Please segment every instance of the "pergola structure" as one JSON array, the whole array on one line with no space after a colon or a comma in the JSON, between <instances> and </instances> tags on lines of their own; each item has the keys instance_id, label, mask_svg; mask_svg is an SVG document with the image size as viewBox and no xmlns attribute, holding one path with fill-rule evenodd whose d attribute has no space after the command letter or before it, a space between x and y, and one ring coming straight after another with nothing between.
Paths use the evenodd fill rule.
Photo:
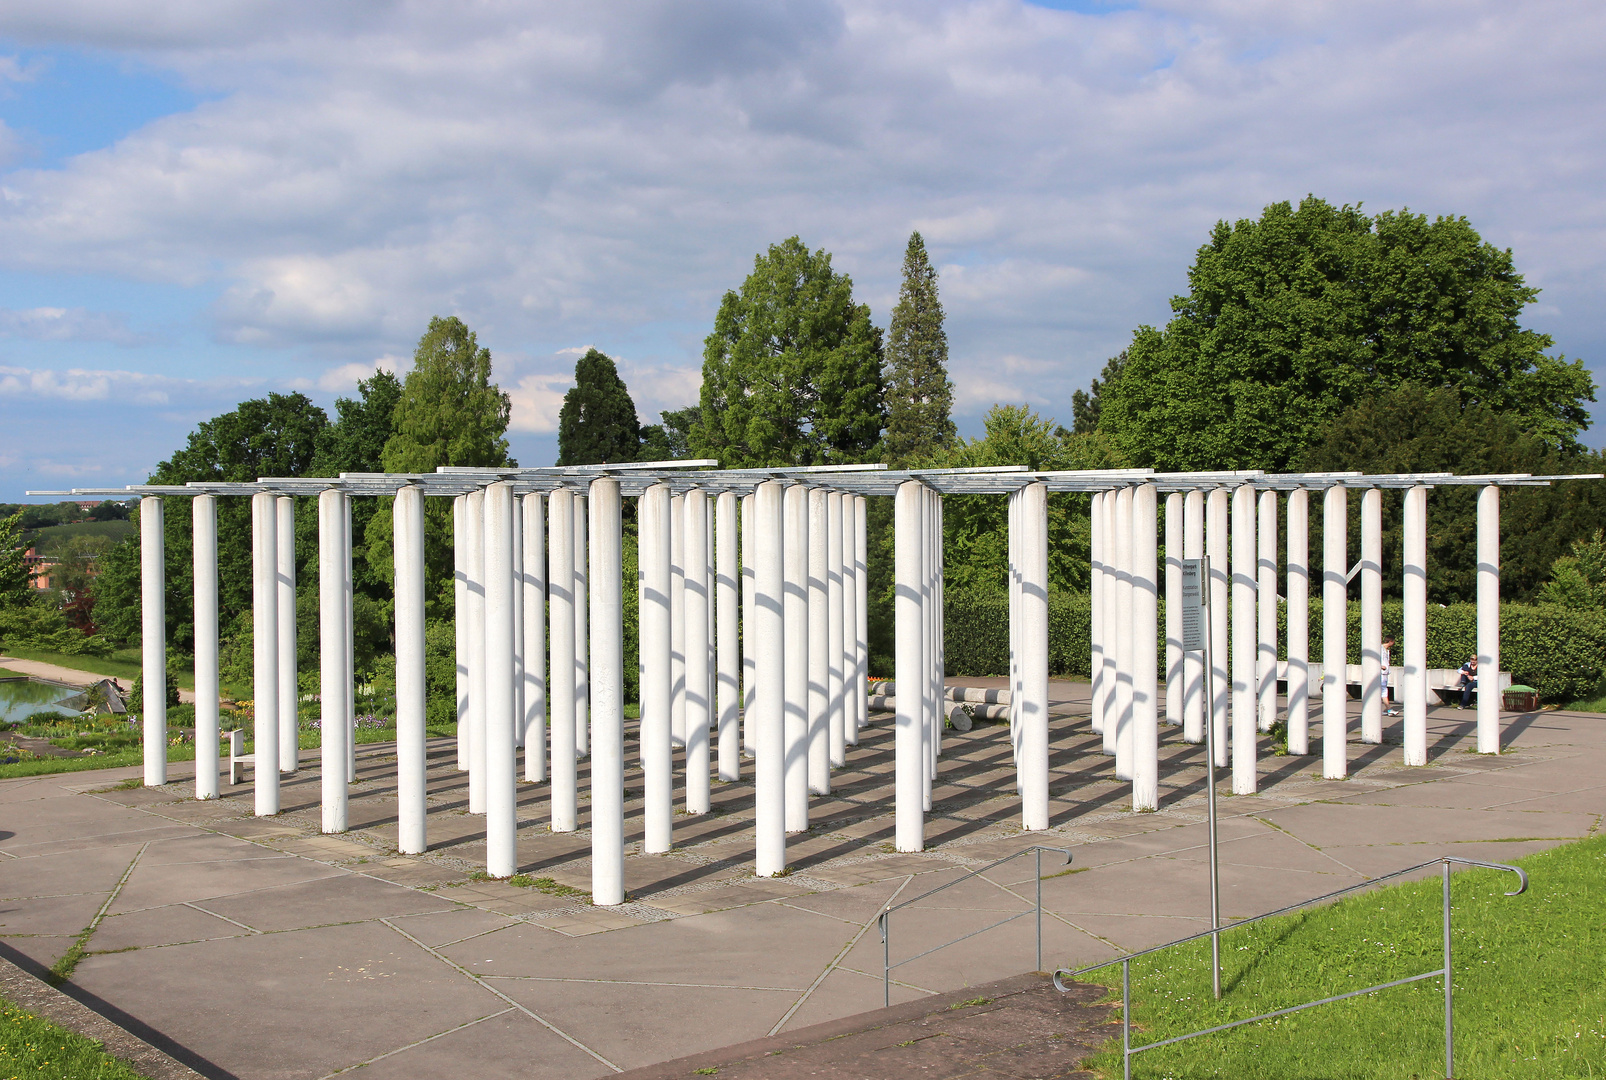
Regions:
<instances>
[{"instance_id":1,"label":"pergola structure","mask_svg":"<svg viewBox=\"0 0 1606 1080\"><path fill-rule=\"evenodd\" d=\"M756 793L754 872L764 877L785 871L787 834L807 829L809 796L823 794L868 720L866 496L895 496L895 838L898 851L921 851L942 751L944 700L942 496L955 493L1009 497L1010 715L1023 829L1049 828L1048 493L1085 492L1092 501L1092 723L1139 811L1158 808L1159 699L1188 742L1209 742L1238 794L1255 791L1257 734L1273 725L1277 701L1277 501L1285 496L1289 753L1309 754L1309 495L1324 498L1322 700L1324 777L1347 775L1346 651L1347 501L1353 489L1361 498L1361 742L1381 742L1381 500L1386 489L1404 491L1404 719L1406 763L1426 765L1426 495L1433 486L1478 485L1478 653L1483 671L1499 672L1499 488L1596 477L1215 473L1160 474L1147 469L1031 472L1023 466L897 471L874 465L729 470L703 460L529 469L443 469L427 475L372 474L29 493L36 496L141 497L145 784L166 783L164 498L190 498L194 533L196 798L219 795L217 499L252 499L256 814L278 813L280 773L296 770L299 691L296 671L294 497L318 498L323 832L346 831L348 786L355 777L351 499L394 497L398 845L403 854L426 851L424 499L453 499L459 769L469 772L469 812L486 815L487 873L504 878L517 872L515 799L521 747L526 781L550 783L551 829L577 829L578 759L589 753L593 902L623 903L625 741L621 506L636 498L640 605L640 762L645 778L645 852L668 852L672 843L674 746L683 746L687 813L708 811L712 773L734 782L751 755ZM1208 556L1212 680L1181 640L1181 559ZM1499 693L1479 694L1478 751L1499 751ZM1159 497L1165 496L1164 575L1160 574ZM1160 588L1165 588L1164 672L1160 672Z\"/></svg>"}]
</instances>

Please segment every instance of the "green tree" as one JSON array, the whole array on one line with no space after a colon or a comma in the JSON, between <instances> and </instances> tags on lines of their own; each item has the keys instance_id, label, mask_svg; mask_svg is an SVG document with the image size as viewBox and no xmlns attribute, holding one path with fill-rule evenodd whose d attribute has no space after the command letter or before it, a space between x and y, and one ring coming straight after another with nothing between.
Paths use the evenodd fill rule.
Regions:
<instances>
[{"instance_id":1,"label":"green tree","mask_svg":"<svg viewBox=\"0 0 1606 1080\"><path fill-rule=\"evenodd\" d=\"M830 255L822 250L811 253L795 235L755 257L754 268L739 290L725 293L712 332L705 340L700 415L690 435L692 453L719 459L724 467L864 462L875 458L883 423L880 332L872 324L868 307L853 301L851 278L832 271Z\"/></svg>"},{"instance_id":2,"label":"green tree","mask_svg":"<svg viewBox=\"0 0 1606 1080\"><path fill-rule=\"evenodd\" d=\"M881 450L887 463L896 467L953 446L958 435L952 419L953 387L947 372L948 349L943 310L938 294L937 275L929 260L921 235L915 231L909 238L903 264L903 280L898 301L892 311L886 345L885 374L886 429Z\"/></svg>"},{"instance_id":3,"label":"green tree","mask_svg":"<svg viewBox=\"0 0 1606 1080\"><path fill-rule=\"evenodd\" d=\"M1121 378L1105 392L1099 423L1131 461L1164 469L1285 468L1318 440L1324 425L1361 399L1409 381L1454 390L1462 403L1513 415L1520 430L1555 448L1572 450L1588 419L1583 403L1594 399L1592 380L1580 362L1549 356L1550 337L1520 327L1517 315L1538 295L1515 270L1511 254L1485 243L1466 219L1387 211L1372 218L1352 206L1335 207L1310 195L1295 209L1285 202L1268 206L1258 221L1219 222L1189 272L1189 294L1171 300L1175 315L1164 329L1138 328Z\"/></svg>"},{"instance_id":4,"label":"green tree","mask_svg":"<svg viewBox=\"0 0 1606 1080\"><path fill-rule=\"evenodd\" d=\"M31 586L31 574L25 558L26 549L21 538L23 511L19 510L0 520L0 607L16 606L27 603L30 598Z\"/></svg>"},{"instance_id":5,"label":"green tree","mask_svg":"<svg viewBox=\"0 0 1606 1080\"><path fill-rule=\"evenodd\" d=\"M559 453L556 464L561 466L635 461L641 446L641 427L634 403L613 359L591 347L576 363L575 384L566 394L560 411L558 437Z\"/></svg>"},{"instance_id":6,"label":"green tree","mask_svg":"<svg viewBox=\"0 0 1606 1080\"><path fill-rule=\"evenodd\" d=\"M1090 434L1097 430L1104 397L1119 380L1128 360L1128 350L1123 351L1106 362L1099 378L1093 380L1089 391L1074 391L1072 405L1074 434Z\"/></svg>"},{"instance_id":7,"label":"green tree","mask_svg":"<svg viewBox=\"0 0 1606 1080\"><path fill-rule=\"evenodd\" d=\"M1552 565L1550 577L1536 594L1536 600L1584 610L1599 610L1606 607L1606 531L1597 530L1592 537L1573 541L1570 554L1558 557Z\"/></svg>"},{"instance_id":8,"label":"green tree","mask_svg":"<svg viewBox=\"0 0 1606 1080\"><path fill-rule=\"evenodd\" d=\"M638 461L661 461L685 459L693 456L691 446L691 430L701 417L700 406L691 406L683 409L661 412L661 424L643 426L641 430L642 443Z\"/></svg>"},{"instance_id":9,"label":"green tree","mask_svg":"<svg viewBox=\"0 0 1606 1080\"><path fill-rule=\"evenodd\" d=\"M413 369L407 374L394 414L396 431L388 439L381 454L384 471L407 473L430 472L443 465L490 467L514 464L508 456L507 430L511 409L510 397L491 381L492 365L490 350L478 346L476 335L455 317L433 317L415 352Z\"/></svg>"},{"instance_id":10,"label":"green tree","mask_svg":"<svg viewBox=\"0 0 1606 1080\"><path fill-rule=\"evenodd\" d=\"M393 373L379 369L373 375L357 384L358 398L338 398L335 403L337 419L321 432L311 467L316 476L335 476L342 472L378 472L384 470L383 459L384 448L396 430L395 413L402 396L402 383Z\"/></svg>"}]
</instances>

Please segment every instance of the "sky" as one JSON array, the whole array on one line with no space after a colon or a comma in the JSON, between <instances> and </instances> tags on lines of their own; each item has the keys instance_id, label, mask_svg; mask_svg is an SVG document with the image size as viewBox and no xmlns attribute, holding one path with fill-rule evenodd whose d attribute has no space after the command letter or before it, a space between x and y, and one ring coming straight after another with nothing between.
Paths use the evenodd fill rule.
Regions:
<instances>
[{"instance_id":1,"label":"sky","mask_svg":"<svg viewBox=\"0 0 1606 1080\"><path fill-rule=\"evenodd\" d=\"M30 489L137 484L203 420L270 391L302 391L327 410L377 366L403 373L431 315L457 315L476 331L513 403L511 451L523 465L552 463L558 410L577 355L594 346L616 358L645 422L697 400L702 346L723 293L739 287L759 252L792 235L828 252L882 327L896 298L904 244L919 229L939 270L960 434L975 436L994 402L1022 403L1069 424L1072 399L1142 324L1162 325L1211 226L1311 192L1334 203L1465 217L1543 292L1521 319L1603 378L1606 368L1606 65L1606 7L1596 2L1233 0L1025 3L1020 0L642 0L576 3L395 0L8 0L0 9L0 502ZM1584 442L1606 445L1603 410Z\"/></svg>"}]
</instances>

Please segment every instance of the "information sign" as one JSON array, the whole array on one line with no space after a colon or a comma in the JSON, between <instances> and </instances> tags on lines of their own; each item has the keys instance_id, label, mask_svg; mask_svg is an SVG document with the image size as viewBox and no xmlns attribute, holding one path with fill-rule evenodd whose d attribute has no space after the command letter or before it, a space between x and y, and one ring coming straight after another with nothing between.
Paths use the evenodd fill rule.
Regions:
<instances>
[{"instance_id":1,"label":"information sign","mask_svg":"<svg viewBox=\"0 0 1606 1080\"><path fill-rule=\"evenodd\" d=\"M1206 559L1182 559L1181 564L1182 584L1181 633L1183 651L1202 652L1206 649L1207 623L1205 609L1208 602L1207 588L1208 572Z\"/></svg>"}]
</instances>

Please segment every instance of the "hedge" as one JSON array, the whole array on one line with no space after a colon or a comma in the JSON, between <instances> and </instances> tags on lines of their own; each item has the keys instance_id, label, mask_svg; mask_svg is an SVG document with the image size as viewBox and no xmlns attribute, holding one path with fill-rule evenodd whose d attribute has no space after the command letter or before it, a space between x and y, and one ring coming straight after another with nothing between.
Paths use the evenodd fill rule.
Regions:
<instances>
[{"instance_id":1,"label":"hedge","mask_svg":"<svg viewBox=\"0 0 1606 1080\"><path fill-rule=\"evenodd\" d=\"M1512 672L1517 682L1535 687L1545 702L1564 703L1592 695L1606 673L1606 612L1577 610L1556 605L1501 604L1501 669ZM945 650L949 676L994 676L1007 674L1009 666L1008 599L1005 592L952 592L945 599ZM1061 679L1089 677L1091 607L1086 594L1050 593L1050 672ZM1458 668L1476 649L1476 604L1430 605L1427 614L1427 661L1430 668ZM1383 634L1401 640L1402 603L1393 601L1382 604ZM1310 601L1310 657L1319 660L1322 650L1321 602ZM1351 601L1347 613L1350 662L1359 656L1360 604ZM1279 655L1286 659L1286 605L1279 603ZM1160 607L1159 669L1163 671L1164 604ZM1396 645L1392 661L1397 667L1402 661L1401 646Z\"/></svg>"}]
</instances>

